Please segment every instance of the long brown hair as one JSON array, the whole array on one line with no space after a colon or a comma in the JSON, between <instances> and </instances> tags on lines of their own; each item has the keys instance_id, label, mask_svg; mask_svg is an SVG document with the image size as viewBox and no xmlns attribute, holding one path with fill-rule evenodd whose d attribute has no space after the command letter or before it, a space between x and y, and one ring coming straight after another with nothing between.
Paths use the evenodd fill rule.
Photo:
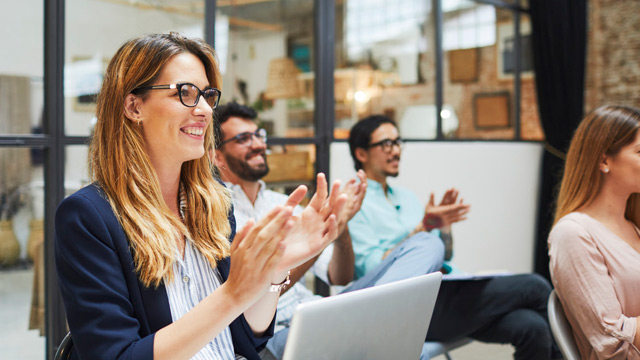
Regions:
<instances>
[{"instance_id":1,"label":"long brown hair","mask_svg":"<svg viewBox=\"0 0 640 360\"><path fill-rule=\"evenodd\" d=\"M167 62L174 56L181 53L191 53L201 60L205 68L209 84L220 89L220 76L213 49L201 40L187 38L177 33L148 35L133 39L122 45L109 63L97 101L97 122L90 148L90 171L93 179L104 191L130 242L138 275L144 286L158 286L165 275L170 282L173 277L172 266L176 258L176 239L186 236L190 238L198 249L215 268L217 261L230 255L228 237L231 231L227 216L230 209L230 200L227 190L212 177L212 164L206 154L201 158L186 162L182 166L180 180L185 193L187 206L184 212L184 223L170 211L163 199L158 178L145 148L145 143L140 126L125 117L124 106L126 96L138 87L152 85ZM211 121L205 132L205 150L213 146L214 138ZM136 92L143 97L147 94Z\"/></svg>"},{"instance_id":2,"label":"long brown hair","mask_svg":"<svg viewBox=\"0 0 640 360\"><path fill-rule=\"evenodd\" d=\"M567 156L563 177L558 197L554 223L564 216L583 207L588 205L593 201L600 189L602 180L602 176L599 170L599 165L604 155L612 156L618 153L621 148L631 143L640 127L640 109L625 106L605 105L594 110L585 117L578 127L572 139ZM640 212L635 209L640 205L638 194L633 194L628 201L626 212L626 217L639 225L638 218Z\"/></svg>"}]
</instances>

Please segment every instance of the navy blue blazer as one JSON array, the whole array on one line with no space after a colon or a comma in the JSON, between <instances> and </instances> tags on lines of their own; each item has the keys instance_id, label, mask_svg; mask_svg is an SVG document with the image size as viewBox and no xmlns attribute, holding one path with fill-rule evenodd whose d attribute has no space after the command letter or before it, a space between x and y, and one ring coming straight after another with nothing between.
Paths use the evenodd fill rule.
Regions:
<instances>
[{"instance_id":1,"label":"navy blue blazer","mask_svg":"<svg viewBox=\"0 0 640 360\"><path fill-rule=\"evenodd\" d=\"M128 240L123 230L103 192L97 185L89 185L64 200L57 209L55 221L55 254L57 274L69 326L74 342L74 358L91 359L153 359L153 344L155 332L172 322L168 298L163 284L155 288L149 288L140 283L137 276ZM256 338L242 314L230 326L235 352L251 360L260 360L258 353L273 334L274 320L263 337ZM228 258L218 262L218 269L224 281L228 278L230 263ZM235 234L235 219L231 210L229 218L232 229L231 240Z\"/></svg>"}]
</instances>

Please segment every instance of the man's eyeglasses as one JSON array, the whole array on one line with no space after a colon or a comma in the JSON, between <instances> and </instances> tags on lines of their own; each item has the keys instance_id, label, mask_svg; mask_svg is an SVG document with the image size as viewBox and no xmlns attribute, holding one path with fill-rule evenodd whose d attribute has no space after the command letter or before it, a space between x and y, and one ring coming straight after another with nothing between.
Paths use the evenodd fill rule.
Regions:
<instances>
[{"instance_id":1,"label":"man's eyeglasses","mask_svg":"<svg viewBox=\"0 0 640 360\"><path fill-rule=\"evenodd\" d=\"M189 83L176 83L178 84L159 85L138 87L131 92L134 93L145 90L164 89L177 89L180 100L183 105L187 107L194 107L197 105L200 98L202 96L211 108L215 109L218 105L221 95L221 90L214 88L208 88L204 90L201 90L193 84Z\"/></svg>"},{"instance_id":2,"label":"man's eyeglasses","mask_svg":"<svg viewBox=\"0 0 640 360\"><path fill-rule=\"evenodd\" d=\"M391 153L392 150L394 145L399 147L397 148L402 149L404 142L400 137L399 137L394 140L389 139L385 139L368 145L368 149L376 146L380 146L383 152L387 153Z\"/></svg>"},{"instance_id":3,"label":"man's eyeglasses","mask_svg":"<svg viewBox=\"0 0 640 360\"><path fill-rule=\"evenodd\" d=\"M255 132L244 132L234 136L231 138L221 142L218 146L219 147L229 142L234 141L240 145L248 147L252 146L253 140L254 137L258 139L263 143L266 144L267 138L267 131L261 128L256 130Z\"/></svg>"}]
</instances>

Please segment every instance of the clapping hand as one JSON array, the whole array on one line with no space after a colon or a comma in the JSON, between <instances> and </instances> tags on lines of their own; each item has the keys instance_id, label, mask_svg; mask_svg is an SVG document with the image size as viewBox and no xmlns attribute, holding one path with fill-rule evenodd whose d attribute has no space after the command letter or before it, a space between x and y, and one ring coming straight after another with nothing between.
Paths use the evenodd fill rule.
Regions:
<instances>
[{"instance_id":1,"label":"clapping hand","mask_svg":"<svg viewBox=\"0 0 640 360\"><path fill-rule=\"evenodd\" d=\"M228 288L232 289L232 297L239 302L254 303L265 291L274 278L283 277L278 270L278 266L282 258L285 247L284 239L293 227L292 206L277 206L258 222L254 224L253 220L249 220L245 226L237 233L231 246L231 264L229 276L227 282Z\"/></svg>"},{"instance_id":2,"label":"clapping hand","mask_svg":"<svg viewBox=\"0 0 640 360\"><path fill-rule=\"evenodd\" d=\"M328 185L324 174L320 173L317 177L317 190L308 205L302 212L299 217L294 217L294 223L291 230L284 239L285 248L279 267L280 271L285 271L296 267L317 255L332 241L338 236L337 219L347 201L347 194L340 194L340 181L334 182L330 196L328 192ZM299 188L290 195L287 206L297 205L306 192Z\"/></svg>"},{"instance_id":3,"label":"clapping hand","mask_svg":"<svg viewBox=\"0 0 640 360\"><path fill-rule=\"evenodd\" d=\"M363 170L359 170L356 177L361 181L357 182L355 178L348 181L343 188L341 192L347 196L346 202L338 216L338 234L341 234L345 231L347 224L360 209L366 192L367 185L366 176Z\"/></svg>"},{"instance_id":4,"label":"clapping hand","mask_svg":"<svg viewBox=\"0 0 640 360\"><path fill-rule=\"evenodd\" d=\"M457 200L459 193L457 189L451 187L444 195L439 205L435 205L434 193L431 193L429 201L425 209L425 223L439 223L437 227L447 227L456 222L462 221L466 219L466 215L470 210L470 205L464 204L462 198L458 203Z\"/></svg>"},{"instance_id":5,"label":"clapping hand","mask_svg":"<svg viewBox=\"0 0 640 360\"><path fill-rule=\"evenodd\" d=\"M340 181L334 182L330 197L326 178L321 172L317 177L317 191L299 217L292 216L292 209L300 203L307 191L306 186L300 186L292 192L285 205L276 207L257 223L250 221L237 234L231 247L231 267L228 282L232 283L237 295L255 300L254 296L261 294L270 283L280 282L287 271L305 262L321 252L338 235L337 222L337 214L342 214L342 210L347 200L347 194L340 194ZM360 191L354 191L359 195Z\"/></svg>"}]
</instances>

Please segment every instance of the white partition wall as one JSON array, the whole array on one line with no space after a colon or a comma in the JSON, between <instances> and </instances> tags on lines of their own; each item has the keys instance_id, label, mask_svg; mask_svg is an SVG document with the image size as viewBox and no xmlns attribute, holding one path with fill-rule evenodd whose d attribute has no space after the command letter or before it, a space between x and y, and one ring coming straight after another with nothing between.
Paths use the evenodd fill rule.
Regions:
<instances>
[{"instance_id":1,"label":"white partition wall","mask_svg":"<svg viewBox=\"0 0 640 360\"><path fill-rule=\"evenodd\" d=\"M541 143L501 142L409 142L403 149L399 177L390 180L391 184L412 189L423 203L427 202L431 191L436 194L436 202L440 200L445 190L451 187L459 189L464 201L472 205L467 220L453 226L454 244L453 262L463 270L470 272L494 271L531 272L533 268L533 256L537 202L539 190L539 178L543 149ZM332 143L330 171L331 178L346 180L355 174L347 143Z\"/></svg>"}]
</instances>

